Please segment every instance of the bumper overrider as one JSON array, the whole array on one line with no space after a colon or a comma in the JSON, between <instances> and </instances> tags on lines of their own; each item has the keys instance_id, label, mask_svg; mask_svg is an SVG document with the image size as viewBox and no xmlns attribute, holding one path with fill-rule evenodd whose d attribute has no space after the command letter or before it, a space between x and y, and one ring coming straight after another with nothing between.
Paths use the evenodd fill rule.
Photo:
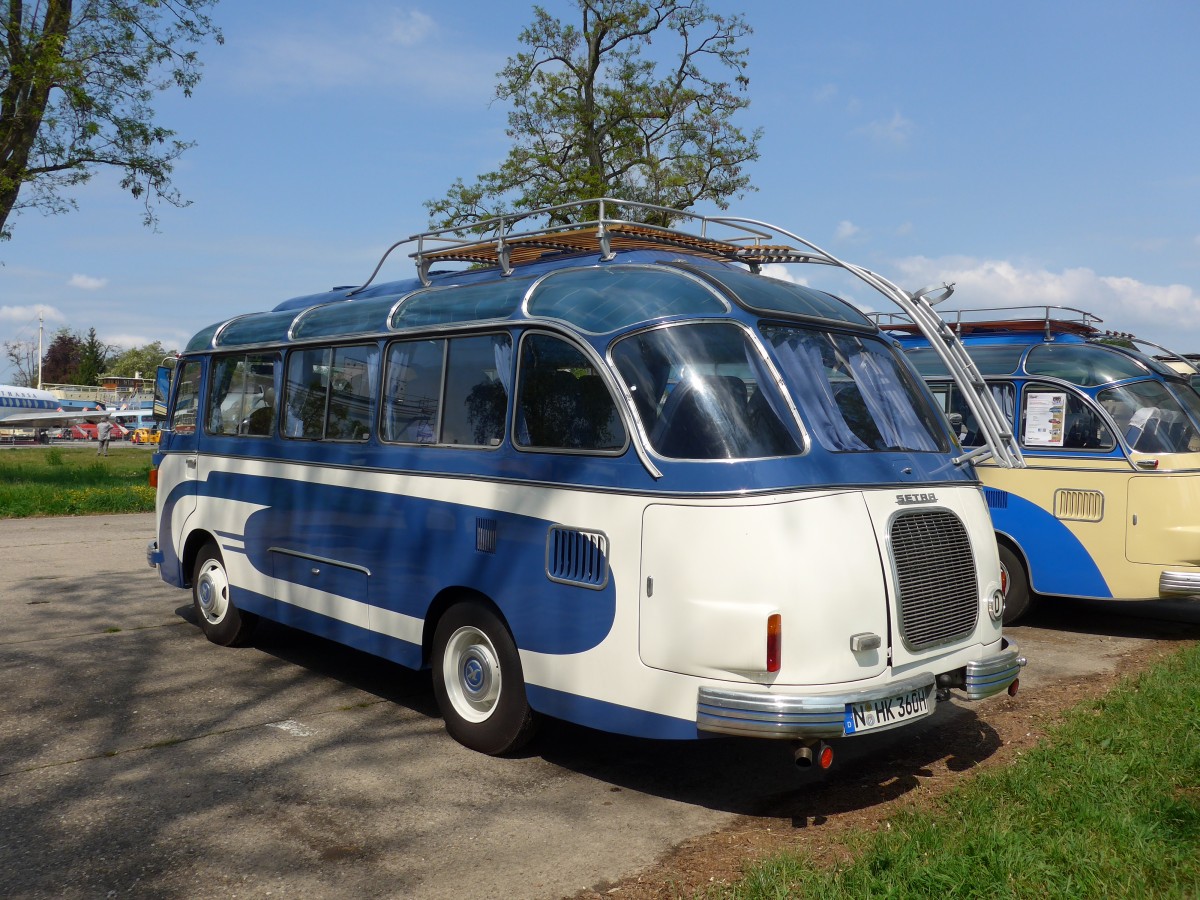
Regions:
<instances>
[{"instance_id":1,"label":"bumper overrider","mask_svg":"<svg viewBox=\"0 0 1200 900\"><path fill-rule=\"evenodd\" d=\"M1160 574L1159 581L1159 597L1187 597L1200 595L1200 572L1179 572L1165 571Z\"/></svg>"},{"instance_id":2,"label":"bumper overrider","mask_svg":"<svg viewBox=\"0 0 1200 900\"><path fill-rule=\"evenodd\" d=\"M908 716L870 730L879 731L900 726L931 715L936 707L939 686L951 684L964 690L969 700L978 700L1005 691L1017 678L1026 661L1016 644L1004 639L1000 653L967 664L964 668L940 677L928 672L868 689L827 694L792 695L709 687L701 687L698 692L697 728L705 732L782 739L834 738L854 734L850 711L853 705L881 701L915 691L925 691L927 707L919 716Z\"/></svg>"}]
</instances>

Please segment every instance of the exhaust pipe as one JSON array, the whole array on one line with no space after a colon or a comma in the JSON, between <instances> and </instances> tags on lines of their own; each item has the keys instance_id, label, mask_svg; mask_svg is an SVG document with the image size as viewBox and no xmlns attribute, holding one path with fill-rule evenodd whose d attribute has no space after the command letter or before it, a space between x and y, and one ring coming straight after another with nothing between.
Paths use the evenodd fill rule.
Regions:
<instances>
[{"instance_id":1,"label":"exhaust pipe","mask_svg":"<svg viewBox=\"0 0 1200 900\"><path fill-rule=\"evenodd\" d=\"M808 741L798 744L794 751L794 763L799 768L809 768L816 765L823 769L829 769L833 761L833 748L823 741Z\"/></svg>"}]
</instances>

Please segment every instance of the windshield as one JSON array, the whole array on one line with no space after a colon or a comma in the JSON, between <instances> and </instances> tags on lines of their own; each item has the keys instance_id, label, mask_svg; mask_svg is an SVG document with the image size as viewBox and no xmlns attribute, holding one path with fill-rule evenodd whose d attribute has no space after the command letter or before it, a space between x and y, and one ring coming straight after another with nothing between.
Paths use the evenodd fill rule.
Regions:
<instances>
[{"instance_id":1,"label":"windshield","mask_svg":"<svg viewBox=\"0 0 1200 900\"><path fill-rule=\"evenodd\" d=\"M1181 386L1176 395L1169 391L1165 384L1155 381L1143 381L1103 390L1098 395L1098 400L1115 421L1119 431L1134 451L1154 453L1200 452L1200 436L1193 420L1189 418L1180 402L1188 392ZM1183 402L1195 414L1200 412L1198 398L1188 396Z\"/></svg>"}]
</instances>

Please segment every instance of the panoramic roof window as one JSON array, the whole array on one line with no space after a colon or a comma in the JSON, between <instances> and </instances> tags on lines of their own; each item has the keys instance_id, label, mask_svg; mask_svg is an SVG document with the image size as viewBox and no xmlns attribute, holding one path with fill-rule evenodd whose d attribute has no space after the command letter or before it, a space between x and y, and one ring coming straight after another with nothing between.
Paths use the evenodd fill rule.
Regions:
<instances>
[{"instance_id":1,"label":"panoramic roof window","mask_svg":"<svg viewBox=\"0 0 1200 900\"><path fill-rule=\"evenodd\" d=\"M711 290L697 280L680 272L645 266L615 265L565 270L548 275L532 293L527 306L529 314L567 321L590 333L606 333L640 322L676 315L704 316L728 313L728 306Z\"/></svg>"},{"instance_id":2,"label":"panoramic roof window","mask_svg":"<svg viewBox=\"0 0 1200 900\"><path fill-rule=\"evenodd\" d=\"M529 278L507 278L476 284L428 289L415 293L403 301L392 318L391 325L396 329L508 318L515 312L531 282Z\"/></svg>"},{"instance_id":3,"label":"panoramic roof window","mask_svg":"<svg viewBox=\"0 0 1200 900\"><path fill-rule=\"evenodd\" d=\"M1031 348L1024 367L1029 374L1059 378L1081 386L1095 386L1116 381L1145 376L1148 370L1137 361L1123 353L1093 344L1043 344Z\"/></svg>"},{"instance_id":4,"label":"panoramic roof window","mask_svg":"<svg viewBox=\"0 0 1200 900\"><path fill-rule=\"evenodd\" d=\"M746 306L756 310L819 318L874 328L873 323L859 310L835 296L800 285L763 275L755 275L739 269L713 267L704 269L705 274L719 282Z\"/></svg>"},{"instance_id":5,"label":"panoramic roof window","mask_svg":"<svg viewBox=\"0 0 1200 900\"><path fill-rule=\"evenodd\" d=\"M965 348L982 375L1006 375L1016 373L1025 345L1005 345L983 346L976 345ZM930 347L920 347L907 351L905 355L923 377L949 377L949 372L935 350Z\"/></svg>"}]
</instances>

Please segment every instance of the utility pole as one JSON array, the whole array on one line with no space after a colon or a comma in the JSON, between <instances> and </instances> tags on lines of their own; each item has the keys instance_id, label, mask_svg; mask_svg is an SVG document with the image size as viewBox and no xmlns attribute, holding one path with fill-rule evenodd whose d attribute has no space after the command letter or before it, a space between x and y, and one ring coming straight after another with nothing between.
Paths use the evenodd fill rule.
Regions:
<instances>
[{"instance_id":1,"label":"utility pole","mask_svg":"<svg viewBox=\"0 0 1200 900\"><path fill-rule=\"evenodd\" d=\"M44 311L39 307L39 327L38 350L38 372L37 387L40 391L43 386L42 370L43 350L43 338L44 328L43 324L44 318Z\"/></svg>"}]
</instances>

